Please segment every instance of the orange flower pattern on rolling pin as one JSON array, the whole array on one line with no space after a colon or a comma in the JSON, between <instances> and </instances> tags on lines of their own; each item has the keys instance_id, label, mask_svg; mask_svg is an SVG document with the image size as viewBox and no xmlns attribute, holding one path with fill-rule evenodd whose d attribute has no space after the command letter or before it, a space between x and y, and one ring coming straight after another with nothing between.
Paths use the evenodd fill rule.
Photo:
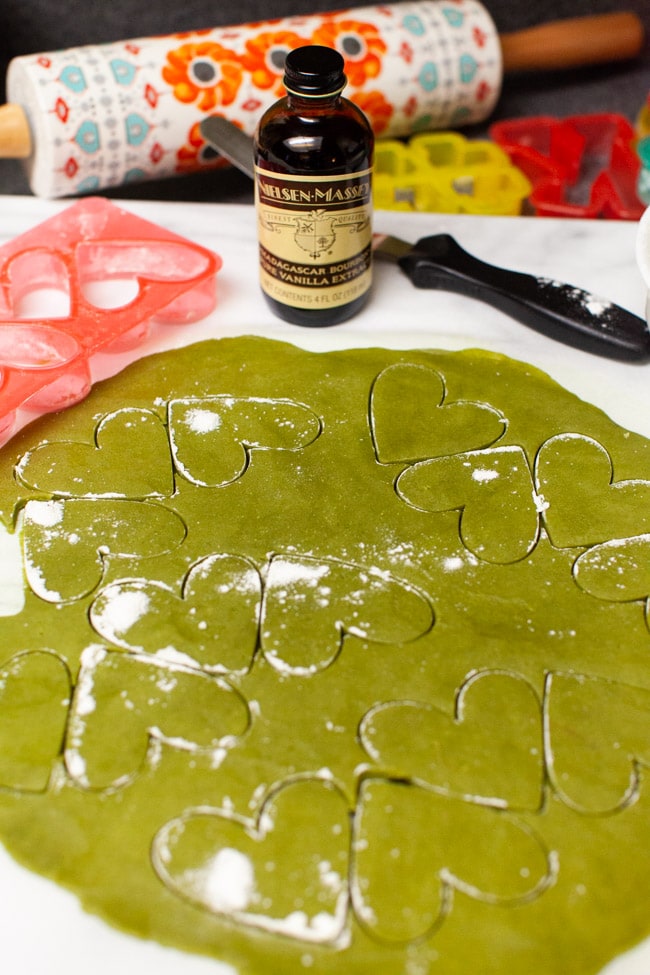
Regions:
<instances>
[{"instance_id":1,"label":"orange flower pattern on rolling pin","mask_svg":"<svg viewBox=\"0 0 650 975\"><path fill-rule=\"evenodd\" d=\"M377 78L381 70L381 57L386 51L386 44L382 39L377 28L371 23L359 22L351 19L342 21L328 20L312 34L312 43L336 48L345 60L346 77L351 85L360 88L367 80Z\"/></svg>"},{"instance_id":2,"label":"orange flower pattern on rolling pin","mask_svg":"<svg viewBox=\"0 0 650 975\"><path fill-rule=\"evenodd\" d=\"M162 70L163 79L173 86L175 98L184 103L195 103L202 112L209 112L218 105L228 105L233 102L242 80L243 70L238 58L233 52L214 42L205 41L193 44L189 43L169 52L167 56L168 63Z\"/></svg>"},{"instance_id":3,"label":"orange flower pattern on rolling pin","mask_svg":"<svg viewBox=\"0 0 650 975\"><path fill-rule=\"evenodd\" d=\"M393 107L390 102L386 99L381 91L359 91L354 96L354 102L365 114L370 122L376 136L382 135L388 127L393 111Z\"/></svg>"},{"instance_id":4,"label":"orange flower pattern on rolling pin","mask_svg":"<svg viewBox=\"0 0 650 975\"><path fill-rule=\"evenodd\" d=\"M250 72L250 77L253 85L263 90L270 89L277 95L281 95L284 91L282 82L284 71L284 63L286 56L291 50L309 43L309 39L290 31L280 31L276 32L264 32L246 42L245 49L241 62L246 71Z\"/></svg>"}]
</instances>

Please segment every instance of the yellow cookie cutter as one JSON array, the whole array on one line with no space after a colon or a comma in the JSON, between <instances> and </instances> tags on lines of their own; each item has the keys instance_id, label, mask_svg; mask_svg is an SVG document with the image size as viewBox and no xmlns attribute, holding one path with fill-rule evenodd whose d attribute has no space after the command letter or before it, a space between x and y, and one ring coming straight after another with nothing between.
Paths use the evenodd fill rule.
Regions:
<instances>
[{"instance_id":1,"label":"yellow cookie cutter","mask_svg":"<svg viewBox=\"0 0 650 975\"><path fill-rule=\"evenodd\" d=\"M406 143L395 140L378 140L375 150L375 164L373 180L373 202L377 209L494 215L516 215L521 213L523 203L532 190L532 185L520 169L513 165L504 150L490 141L472 141L455 132L438 132L415 135Z\"/></svg>"}]
</instances>

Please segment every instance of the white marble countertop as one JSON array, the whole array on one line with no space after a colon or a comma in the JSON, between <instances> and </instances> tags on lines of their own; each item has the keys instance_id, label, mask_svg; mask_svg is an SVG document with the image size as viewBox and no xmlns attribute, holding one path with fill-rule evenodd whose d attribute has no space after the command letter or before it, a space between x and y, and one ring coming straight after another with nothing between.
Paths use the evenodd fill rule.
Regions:
<instances>
[{"instance_id":1,"label":"white marble countertop","mask_svg":"<svg viewBox=\"0 0 650 975\"><path fill-rule=\"evenodd\" d=\"M456 349L481 347L525 360L545 370L569 389L608 411L615 421L650 436L648 365L616 362L554 342L488 306L458 294L417 289L396 266L376 261L372 298L361 313L344 324L330 328L310 329L287 324L274 317L259 291L254 208L243 204L169 203L130 200L117 205L214 250L224 259L217 277L217 306L211 315L188 328L159 329L142 349L143 353L204 338L256 333L317 350L374 345L396 348L429 348ZM414 214L380 211L375 214L374 229L412 241L431 233L450 232L463 247L484 261L577 285L644 317L646 289L635 258L636 224L623 221L566 220L535 217L480 217L424 213ZM0 220L0 245L69 205L64 202L11 196L3 198ZM119 368L120 359L103 357L102 370Z\"/></svg>"},{"instance_id":2,"label":"white marble countertop","mask_svg":"<svg viewBox=\"0 0 650 975\"><path fill-rule=\"evenodd\" d=\"M315 350L374 345L397 348L485 348L525 360L541 368L572 391L607 410L613 419L625 426L650 436L650 390L647 365L620 363L554 342L486 305L452 293L416 289L396 266L376 261L372 298L362 312L348 322L331 328L309 329L287 324L272 316L258 288L255 214L251 206L130 201L116 204L220 253L224 263L218 275L218 304L210 316L190 326L158 330L141 350L145 353L210 337L256 334L287 341ZM635 260L636 224L629 222L426 214L380 211L375 214L374 231L394 234L412 242L431 233L449 232L473 255L498 265L572 283L644 316L646 288ZM67 206L66 202L4 196L0 224L0 245ZM121 359L103 356L100 374L119 368Z\"/></svg>"},{"instance_id":3,"label":"white marble countertop","mask_svg":"<svg viewBox=\"0 0 650 975\"><path fill-rule=\"evenodd\" d=\"M487 306L458 295L416 289L395 265L377 264L372 299L360 315L345 324L328 329L306 329L282 323L272 316L258 289L254 210L247 206L128 201L119 205L218 252L225 262L218 276L218 303L212 315L190 326L160 328L140 350L142 354L207 338L252 333L288 341L315 350L375 345L397 348L486 348L525 360L548 372L568 389L604 409L616 422L650 437L650 365L620 363L553 342ZM592 291L643 316L647 292L635 259L636 224L621 222L568 221L540 218L499 218L377 212L374 230L413 240L431 233L449 232L470 252L491 263L564 281ZM121 975L232 975L231 971L207 959L187 956L124 936L81 911L75 899L52 884L20 868L0 848L0 902L2 906L2 970L13 975L39 971L46 975L108 975L119 971ZM3 198L0 220L0 244L32 227L69 204L11 196ZM650 943L609 965L606 975L645 975L650 968ZM120 358L103 356L97 376L119 369Z\"/></svg>"}]
</instances>

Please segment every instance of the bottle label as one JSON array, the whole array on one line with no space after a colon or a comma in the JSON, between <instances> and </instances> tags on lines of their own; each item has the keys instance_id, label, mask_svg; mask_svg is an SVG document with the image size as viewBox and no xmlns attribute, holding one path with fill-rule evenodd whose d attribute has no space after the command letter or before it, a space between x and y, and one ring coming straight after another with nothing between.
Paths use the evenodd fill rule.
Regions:
<instances>
[{"instance_id":1,"label":"bottle label","mask_svg":"<svg viewBox=\"0 0 650 975\"><path fill-rule=\"evenodd\" d=\"M268 296L286 305L309 310L333 308L349 303L365 293L371 285L371 170L337 176L315 177L280 174L256 167L255 191L259 242L261 287Z\"/></svg>"}]
</instances>

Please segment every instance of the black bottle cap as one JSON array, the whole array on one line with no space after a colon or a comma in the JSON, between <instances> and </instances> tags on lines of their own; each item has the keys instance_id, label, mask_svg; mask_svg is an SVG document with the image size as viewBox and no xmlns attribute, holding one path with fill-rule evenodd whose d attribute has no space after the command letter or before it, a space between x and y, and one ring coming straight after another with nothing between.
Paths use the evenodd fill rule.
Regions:
<instances>
[{"instance_id":1,"label":"black bottle cap","mask_svg":"<svg viewBox=\"0 0 650 975\"><path fill-rule=\"evenodd\" d=\"M310 97L320 97L340 91L345 87L346 79L344 72L344 59L337 50L325 46L307 45L292 50L286 55L285 66L284 85L289 92Z\"/></svg>"}]
</instances>

